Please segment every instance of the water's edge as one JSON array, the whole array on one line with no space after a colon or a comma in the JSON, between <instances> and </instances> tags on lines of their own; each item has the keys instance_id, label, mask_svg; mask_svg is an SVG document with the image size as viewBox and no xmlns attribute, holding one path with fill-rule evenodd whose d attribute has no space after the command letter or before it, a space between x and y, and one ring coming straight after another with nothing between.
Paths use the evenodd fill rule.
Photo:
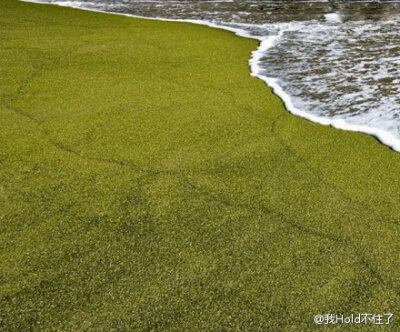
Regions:
<instances>
[{"instance_id":1,"label":"water's edge","mask_svg":"<svg viewBox=\"0 0 400 332\"><path fill-rule=\"evenodd\" d=\"M266 76L261 73L260 60L267 50L273 47L285 30L281 30L278 35L266 37L253 36L246 31L236 28L216 24L212 22L203 20L181 19L172 19L157 17L148 17L125 13L120 13L102 10L90 9L76 5L75 7L72 3L65 4L57 3L50 3L38 0L20 0L18 1L40 4L54 5L73 8L88 11L129 17L150 20L173 22L179 22L203 25L208 27L230 31L238 36L246 38L258 40L259 44L256 50L252 51L249 61L250 73L251 76L258 78L264 82L272 89L273 93L281 99L287 111L293 114L315 123L323 125L328 125L334 128L348 131L361 132L370 135L374 137L383 144L389 147L395 151L400 152L400 139L396 138L393 134L385 130L369 126L352 124L343 119L332 119L315 115L299 109L295 107L291 99L290 95L286 93L278 83L276 78Z\"/></svg>"}]
</instances>

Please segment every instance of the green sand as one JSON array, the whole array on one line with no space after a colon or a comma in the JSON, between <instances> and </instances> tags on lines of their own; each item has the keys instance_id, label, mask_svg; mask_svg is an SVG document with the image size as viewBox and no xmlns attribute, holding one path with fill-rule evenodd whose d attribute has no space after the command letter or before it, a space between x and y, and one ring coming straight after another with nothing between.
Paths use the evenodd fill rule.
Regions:
<instances>
[{"instance_id":1,"label":"green sand","mask_svg":"<svg viewBox=\"0 0 400 332\"><path fill-rule=\"evenodd\" d=\"M0 331L308 331L319 328L312 322L315 314L338 313L394 313L390 330L399 331L400 287L400 156L367 135L342 131L305 121L286 112L282 104L260 80L249 76L248 60L257 43L225 31L189 24L143 20L45 5L28 4L10 0L0 1ZM336 329L351 330L355 327L340 325Z\"/></svg>"}]
</instances>

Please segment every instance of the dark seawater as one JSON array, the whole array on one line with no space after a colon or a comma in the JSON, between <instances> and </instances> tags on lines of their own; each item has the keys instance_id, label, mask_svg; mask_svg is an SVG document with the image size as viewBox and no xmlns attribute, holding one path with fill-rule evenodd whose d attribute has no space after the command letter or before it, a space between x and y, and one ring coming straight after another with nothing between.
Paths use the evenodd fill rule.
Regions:
<instances>
[{"instance_id":1,"label":"dark seawater","mask_svg":"<svg viewBox=\"0 0 400 332\"><path fill-rule=\"evenodd\" d=\"M194 20L231 29L239 34L259 39L260 47L252 56L250 63L253 75L265 80L284 101L289 111L313 121L343 129L360 131L374 135L385 144L400 152L400 3L386 1L378 2L246 1L185 1L85 0L37 0L36 2L50 3L74 7L148 17L185 20Z\"/></svg>"}]
</instances>

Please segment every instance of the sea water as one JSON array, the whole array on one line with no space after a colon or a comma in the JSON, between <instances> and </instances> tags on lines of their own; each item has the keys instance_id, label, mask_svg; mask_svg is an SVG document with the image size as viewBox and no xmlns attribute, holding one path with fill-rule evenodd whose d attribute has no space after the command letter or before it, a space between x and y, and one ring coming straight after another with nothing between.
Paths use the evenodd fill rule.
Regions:
<instances>
[{"instance_id":1,"label":"sea water","mask_svg":"<svg viewBox=\"0 0 400 332\"><path fill-rule=\"evenodd\" d=\"M188 1L94 0L87 1L83 0L35 0L41 2L102 11L153 18L160 18L172 20L185 20L224 28L260 41L258 49L253 52L249 62L252 75L264 80L284 102L288 111L313 121L343 129L363 132L376 136L381 142L400 152L400 3L392 2L365 2L269 1L252 1L246 0L214 1L196 0Z\"/></svg>"}]
</instances>

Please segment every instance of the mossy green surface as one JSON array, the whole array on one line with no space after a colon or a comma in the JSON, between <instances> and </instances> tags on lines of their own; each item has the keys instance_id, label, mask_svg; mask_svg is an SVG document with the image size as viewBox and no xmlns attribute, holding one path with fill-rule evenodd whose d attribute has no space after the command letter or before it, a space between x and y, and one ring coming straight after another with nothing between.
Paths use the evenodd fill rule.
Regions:
<instances>
[{"instance_id":1,"label":"mossy green surface","mask_svg":"<svg viewBox=\"0 0 400 332\"><path fill-rule=\"evenodd\" d=\"M393 321L385 330L399 331L400 273L400 156L367 135L336 130L300 119L286 112L282 104L260 80L249 76L248 60L257 43L225 31L189 24L143 20L58 7L0 0L0 331L309 331L322 328L312 322L315 314L394 313ZM357 327L341 324L328 330L353 330ZM374 329L371 323L362 330Z\"/></svg>"}]
</instances>

